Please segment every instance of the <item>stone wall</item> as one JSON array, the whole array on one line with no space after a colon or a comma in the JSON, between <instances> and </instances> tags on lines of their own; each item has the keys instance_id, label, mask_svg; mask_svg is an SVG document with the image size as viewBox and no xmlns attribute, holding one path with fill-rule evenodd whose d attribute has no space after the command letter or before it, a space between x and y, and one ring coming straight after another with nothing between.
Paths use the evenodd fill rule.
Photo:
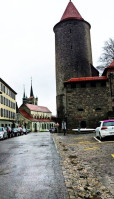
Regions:
<instances>
[{"instance_id":1,"label":"stone wall","mask_svg":"<svg viewBox=\"0 0 114 199\"><path fill-rule=\"evenodd\" d=\"M72 84L65 84L66 94L66 102L67 122L67 128L70 129L77 128L79 127L79 123L84 122L86 122L86 127L95 128L98 121L101 120L107 119L107 113L112 110L111 94L110 90L110 86L108 81L94 81L88 82L90 81L86 82L80 82Z\"/></svg>"}]
</instances>

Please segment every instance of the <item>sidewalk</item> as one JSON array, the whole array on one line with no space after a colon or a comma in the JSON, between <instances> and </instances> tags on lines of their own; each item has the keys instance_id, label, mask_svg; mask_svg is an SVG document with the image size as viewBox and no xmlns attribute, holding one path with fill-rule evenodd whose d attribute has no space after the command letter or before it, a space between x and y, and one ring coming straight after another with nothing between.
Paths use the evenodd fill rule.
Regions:
<instances>
[{"instance_id":1,"label":"sidewalk","mask_svg":"<svg viewBox=\"0 0 114 199\"><path fill-rule=\"evenodd\" d=\"M57 150L61 157L61 159L60 163L62 166L63 175L65 180L66 187L70 197L70 199L82 199L80 198L87 199L113 199L113 195L110 192L99 180L93 173L93 170L88 163L83 163L82 159L79 157L77 152L76 149L69 146L69 143L73 143L76 136L77 135L69 135L69 134L65 136L62 134L52 134Z\"/></svg>"}]
</instances>

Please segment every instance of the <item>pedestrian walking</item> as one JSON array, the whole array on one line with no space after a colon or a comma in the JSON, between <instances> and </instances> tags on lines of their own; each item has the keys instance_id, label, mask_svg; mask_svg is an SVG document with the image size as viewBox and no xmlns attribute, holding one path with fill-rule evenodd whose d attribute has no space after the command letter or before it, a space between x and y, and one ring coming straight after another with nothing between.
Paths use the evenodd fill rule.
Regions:
<instances>
[{"instance_id":1,"label":"pedestrian walking","mask_svg":"<svg viewBox=\"0 0 114 199\"><path fill-rule=\"evenodd\" d=\"M64 133L64 137L66 134L66 122L64 120L62 123L62 128Z\"/></svg>"}]
</instances>

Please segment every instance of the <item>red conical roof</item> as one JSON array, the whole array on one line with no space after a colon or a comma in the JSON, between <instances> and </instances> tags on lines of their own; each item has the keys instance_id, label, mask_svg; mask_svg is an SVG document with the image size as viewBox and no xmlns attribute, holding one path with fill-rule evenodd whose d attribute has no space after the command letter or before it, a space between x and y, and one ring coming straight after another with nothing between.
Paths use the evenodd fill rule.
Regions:
<instances>
[{"instance_id":1,"label":"red conical roof","mask_svg":"<svg viewBox=\"0 0 114 199\"><path fill-rule=\"evenodd\" d=\"M70 1L67 6L65 11L61 19L61 21L68 19L75 19L84 20L81 16L80 14L72 2Z\"/></svg>"}]
</instances>

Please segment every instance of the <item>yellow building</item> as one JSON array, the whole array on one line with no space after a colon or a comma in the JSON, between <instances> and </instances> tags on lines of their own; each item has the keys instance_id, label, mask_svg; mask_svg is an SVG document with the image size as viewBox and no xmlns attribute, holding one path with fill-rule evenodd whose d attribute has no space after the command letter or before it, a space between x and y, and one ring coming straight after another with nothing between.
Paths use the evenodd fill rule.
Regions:
<instances>
[{"instance_id":1,"label":"yellow building","mask_svg":"<svg viewBox=\"0 0 114 199\"><path fill-rule=\"evenodd\" d=\"M0 78L0 126L4 127L7 126L12 126L14 124L16 115L16 95L17 93L5 82Z\"/></svg>"}]
</instances>

